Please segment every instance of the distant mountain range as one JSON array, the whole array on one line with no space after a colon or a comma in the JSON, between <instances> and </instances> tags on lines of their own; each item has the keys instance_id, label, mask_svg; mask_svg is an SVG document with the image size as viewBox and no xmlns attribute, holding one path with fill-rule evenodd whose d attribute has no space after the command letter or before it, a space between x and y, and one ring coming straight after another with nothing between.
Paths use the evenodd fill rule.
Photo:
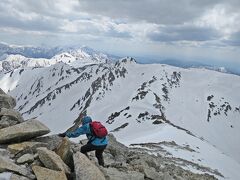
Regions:
<instances>
[{"instance_id":1,"label":"distant mountain range","mask_svg":"<svg viewBox=\"0 0 240 180\"><path fill-rule=\"evenodd\" d=\"M85 46L65 46L67 47L60 46L49 48L44 47L24 46L9 45L4 43L0 43L0 60L4 60L7 55L21 55L28 58L41 58L50 59L56 55L58 54L67 52L71 54L72 51L74 53L75 51L80 49L86 53L92 56L97 55L103 54L103 53L92 49L92 48ZM111 59L114 59L119 58L119 57L105 53L104 52L104 56L111 57Z\"/></svg>"},{"instance_id":2,"label":"distant mountain range","mask_svg":"<svg viewBox=\"0 0 240 180\"><path fill-rule=\"evenodd\" d=\"M159 63L164 64L170 65L178 67L187 68L203 68L220 72L233 74L238 75L240 75L240 70L236 70L231 68L229 68L222 66L217 66L206 64L200 62L194 61L185 61L177 59L162 59L164 60L160 60Z\"/></svg>"}]
</instances>

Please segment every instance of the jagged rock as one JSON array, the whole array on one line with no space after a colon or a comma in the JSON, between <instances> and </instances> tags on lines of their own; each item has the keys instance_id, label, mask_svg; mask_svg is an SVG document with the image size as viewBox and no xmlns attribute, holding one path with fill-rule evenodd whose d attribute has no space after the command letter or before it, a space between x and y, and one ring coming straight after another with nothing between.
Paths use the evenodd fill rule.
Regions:
<instances>
[{"instance_id":1,"label":"jagged rock","mask_svg":"<svg viewBox=\"0 0 240 180\"><path fill-rule=\"evenodd\" d=\"M72 153L80 152L81 148L83 145L81 142L83 141L81 139L80 143L75 144L77 143L72 143L71 146L71 150L74 152Z\"/></svg>"},{"instance_id":2,"label":"jagged rock","mask_svg":"<svg viewBox=\"0 0 240 180\"><path fill-rule=\"evenodd\" d=\"M24 119L23 119L21 114L17 111L13 109L11 109L1 108L0 111L0 117L3 116L7 116L16 121L20 123L24 121Z\"/></svg>"},{"instance_id":3,"label":"jagged rock","mask_svg":"<svg viewBox=\"0 0 240 180\"><path fill-rule=\"evenodd\" d=\"M52 151L47 149L48 148L38 148L37 150L39 157L40 161L44 164L44 166L53 170L62 171L63 171L68 174L70 174L70 169L56 153Z\"/></svg>"},{"instance_id":4,"label":"jagged rock","mask_svg":"<svg viewBox=\"0 0 240 180\"><path fill-rule=\"evenodd\" d=\"M74 168L73 161L73 153L72 153L70 148L71 144L69 140L67 139L69 138L63 138L62 143L58 146L56 150L55 149L56 154L58 154L65 163L66 164L72 169Z\"/></svg>"},{"instance_id":5,"label":"jagged rock","mask_svg":"<svg viewBox=\"0 0 240 180\"><path fill-rule=\"evenodd\" d=\"M17 163L21 164L26 163L30 163L34 161L34 155L30 154L24 154L24 155L17 159Z\"/></svg>"},{"instance_id":6,"label":"jagged rock","mask_svg":"<svg viewBox=\"0 0 240 180\"><path fill-rule=\"evenodd\" d=\"M76 180L82 180L80 179L89 180L105 180L105 178L103 174L96 165L95 165L83 154L79 152L78 152L73 155L73 156L75 171L76 176Z\"/></svg>"},{"instance_id":7,"label":"jagged rock","mask_svg":"<svg viewBox=\"0 0 240 180\"><path fill-rule=\"evenodd\" d=\"M111 134L110 135L109 133L108 138L109 143L106 149L106 152L109 152L114 158L116 160L119 162L123 162L126 161L126 157L129 152L128 148L124 145L118 142L115 137Z\"/></svg>"},{"instance_id":8,"label":"jagged rock","mask_svg":"<svg viewBox=\"0 0 240 180\"><path fill-rule=\"evenodd\" d=\"M146 168L144 168L144 174L146 178L153 179L163 179L164 175L162 173L156 172L156 170L154 168L150 167Z\"/></svg>"},{"instance_id":9,"label":"jagged rock","mask_svg":"<svg viewBox=\"0 0 240 180\"><path fill-rule=\"evenodd\" d=\"M53 170L38 166L33 166L32 169L35 174L37 178L37 180L67 180L67 178L64 172L62 171L57 171Z\"/></svg>"},{"instance_id":10,"label":"jagged rock","mask_svg":"<svg viewBox=\"0 0 240 180\"><path fill-rule=\"evenodd\" d=\"M39 159L35 159L33 163L30 165L31 167L35 166L39 166L44 167L44 165Z\"/></svg>"},{"instance_id":11,"label":"jagged rock","mask_svg":"<svg viewBox=\"0 0 240 180\"><path fill-rule=\"evenodd\" d=\"M162 180L174 180L169 174L165 172L162 178Z\"/></svg>"},{"instance_id":12,"label":"jagged rock","mask_svg":"<svg viewBox=\"0 0 240 180\"><path fill-rule=\"evenodd\" d=\"M44 135L50 132L50 130L43 124L37 120L32 119L10 127L0 129L0 143L6 143L21 142L25 140L26 140L43 135Z\"/></svg>"},{"instance_id":13,"label":"jagged rock","mask_svg":"<svg viewBox=\"0 0 240 180\"><path fill-rule=\"evenodd\" d=\"M23 153L27 153L29 151L33 153L36 153L36 148L41 147L47 147L47 143L35 142L28 141L24 142L15 144L8 145L7 149L8 149L9 152L15 155L19 154L21 152L22 152L21 154Z\"/></svg>"},{"instance_id":14,"label":"jagged rock","mask_svg":"<svg viewBox=\"0 0 240 180\"><path fill-rule=\"evenodd\" d=\"M2 108L13 109L16 105L16 100L12 97L6 94L0 94L0 108Z\"/></svg>"},{"instance_id":15,"label":"jagged rock","mask_svg":"<svg viewBox=\"0 0 240 180\"><path fill-rule=\"evenodd\" d=\"M0 89L0 94L6 94L1 88Z\"/></svg>"},{"instance_id":16,"label":"jagged rock","mask_svg":"<svg viewBox=\"0 0 240 180\"><path fill-rule=\"evenodd\" d=\"M120 180L124 179L131 180L144 180L144 174L141 173L136 171L119 171L118 169L110 167L111 168L107 168L103 169L103 171L107 180Z\"/></svg>"},{"instance_id":17,"label":"jagged rock","mask_svg":"<svg viewBox=\"0 0 240 180\"><path fill-rule=\"evenodd\" d=\"M127 161L134 169L139 171L145 173L145 170L147 173L150 169L154 170L152 169L158 170L160 168L161 164L161 162L158 162L156 156L155 158L150 155L141 153L137 153L133 151L131 152L130 152L127 158Z\"/></svg>"},{"instance_id":18,"label":"jagged rock","mask_svg":"<svg viewBox=\"0 0 240 180\"><path fill-rule=\"evenodd\" d=\"M10 180L31 180L29 178L15 174L12 174L10 178Z\"/></svg>"},{"instance_id":19,"label":"jagged rock","mask_svg":"<svg viewBox=\"0 0 240 180\"><path fill-rule=\"evenodd\" d=\"M60 143L61 145L62 139L62 138L57 135L52 135L48 136L40 137L34 139L33 141L36 142L40 142L45 143L47 144L47 148L50 150L54 150L53 151L59 146Z\"/></svg>"},{"instance_id":20,"label":"jagged rock","mask_svg":"<svg viewBox=\"0 0 240 180\"><path fill-rule=\"evenodd\" d=\"M0 129L4 128L18 124L18 122L14 120L13 120L7 116L1 116L0 121Z\"/></svg>"},{"instance_id":21,"label":"jagged rock","mask_svg":"<svg viewBox=\"0 0 240 180\"><path fill-rule=\"evenodd\" d=\"M0 129L1 127L1 123L2 125L1 121L3 121L3 118L4 120L9 122L10 126L13 125L23 122L24 120L19 112L13 109L0 108Z\"/></svg>"},{"instance_id":22,"label":"jagged rock","mask_svg":"<svg viewBox=\"0 0 240 180\"><path fill-rule=\"evenodd\" d=\"M3 149L0 148L0 156L4 157L8 157L9 156L9 152L7 150Z\"/></svg>"},{"instance_id":23,"label":"jagged rock","mask_svg":"<svg viewBox=\"0 0 240 180\"><path fill-rule=\"evenodd\" d=\"M11 160L6 158L0 157L0 172L4 172L8 171L17 173L30 178L30 179L34 179L35 178L33 174L32 174L26 169L13 163Z\"/></svg>"}]
</instances>

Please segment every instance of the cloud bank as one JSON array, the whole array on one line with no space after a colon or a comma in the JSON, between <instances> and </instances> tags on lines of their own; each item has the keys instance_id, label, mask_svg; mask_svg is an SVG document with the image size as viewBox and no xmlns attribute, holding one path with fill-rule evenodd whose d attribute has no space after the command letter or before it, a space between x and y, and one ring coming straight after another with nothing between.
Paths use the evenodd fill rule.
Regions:
<instances>
[{"instance_id":1,"label":"cloud bank","mask_svg":"<svg viewBox=\"0 0 240 180\"><path fill-rule=\"evenodd\" d=\"M44 44L52 46L63 44L87 44L92 45L98 48L102 47L111 49L115 51L124 52L121 48L126 47L133 52L148 48L150 54L165 53L161 50L169 46L170 48L182 46L182 48L187 47L206 48L226 48L222 51L227 51L230 49L239 48L240 44L240 0L200 0L180 0L176 1L162 0L96 0L48 0L44 1L22 0L2 0L0 3L0 40L10 43L39 45ZM237 57L236 53L233 57Z\"/></svg>"}]
</instances>

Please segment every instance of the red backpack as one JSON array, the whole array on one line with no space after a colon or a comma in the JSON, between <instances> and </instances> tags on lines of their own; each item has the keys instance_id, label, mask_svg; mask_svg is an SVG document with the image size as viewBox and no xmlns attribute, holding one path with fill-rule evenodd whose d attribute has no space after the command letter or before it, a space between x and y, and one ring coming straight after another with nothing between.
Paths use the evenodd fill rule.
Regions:
<instances>
[{"instance_id":1,"label":"red backpack","mask_svg":"<svg viewBox=\"0 0 240 180\"><path fill-rule=\"evenodd\" d=\"M103 137L107 136L108 132L105 126L104 126L100 123L102 122L94 121L90 123L91 131L93 134L95 136L99 138L103 138Z\"/></svg>"}]
</instances>

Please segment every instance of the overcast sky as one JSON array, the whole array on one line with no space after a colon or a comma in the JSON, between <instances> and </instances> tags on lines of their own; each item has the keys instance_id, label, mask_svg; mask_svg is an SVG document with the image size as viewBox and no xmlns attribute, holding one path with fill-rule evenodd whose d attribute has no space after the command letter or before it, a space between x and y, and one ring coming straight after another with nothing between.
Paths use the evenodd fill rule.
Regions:
<instances>
[{"instance_id":1,"label":"overcast sky","mask_svg":"<svg viewBox=\"0 0 240 180\"><path fill-rule=\"evenodd\" d=\"M0 0L0 41L11 44L26 45L42 45L47 46L70 45L87 45L96 49L122 55L140 56L160 58L167 57L171 58L196 59L208 60L236 64L240 64L240 0L38 0Z\"/></svg>"}]
</instances>

